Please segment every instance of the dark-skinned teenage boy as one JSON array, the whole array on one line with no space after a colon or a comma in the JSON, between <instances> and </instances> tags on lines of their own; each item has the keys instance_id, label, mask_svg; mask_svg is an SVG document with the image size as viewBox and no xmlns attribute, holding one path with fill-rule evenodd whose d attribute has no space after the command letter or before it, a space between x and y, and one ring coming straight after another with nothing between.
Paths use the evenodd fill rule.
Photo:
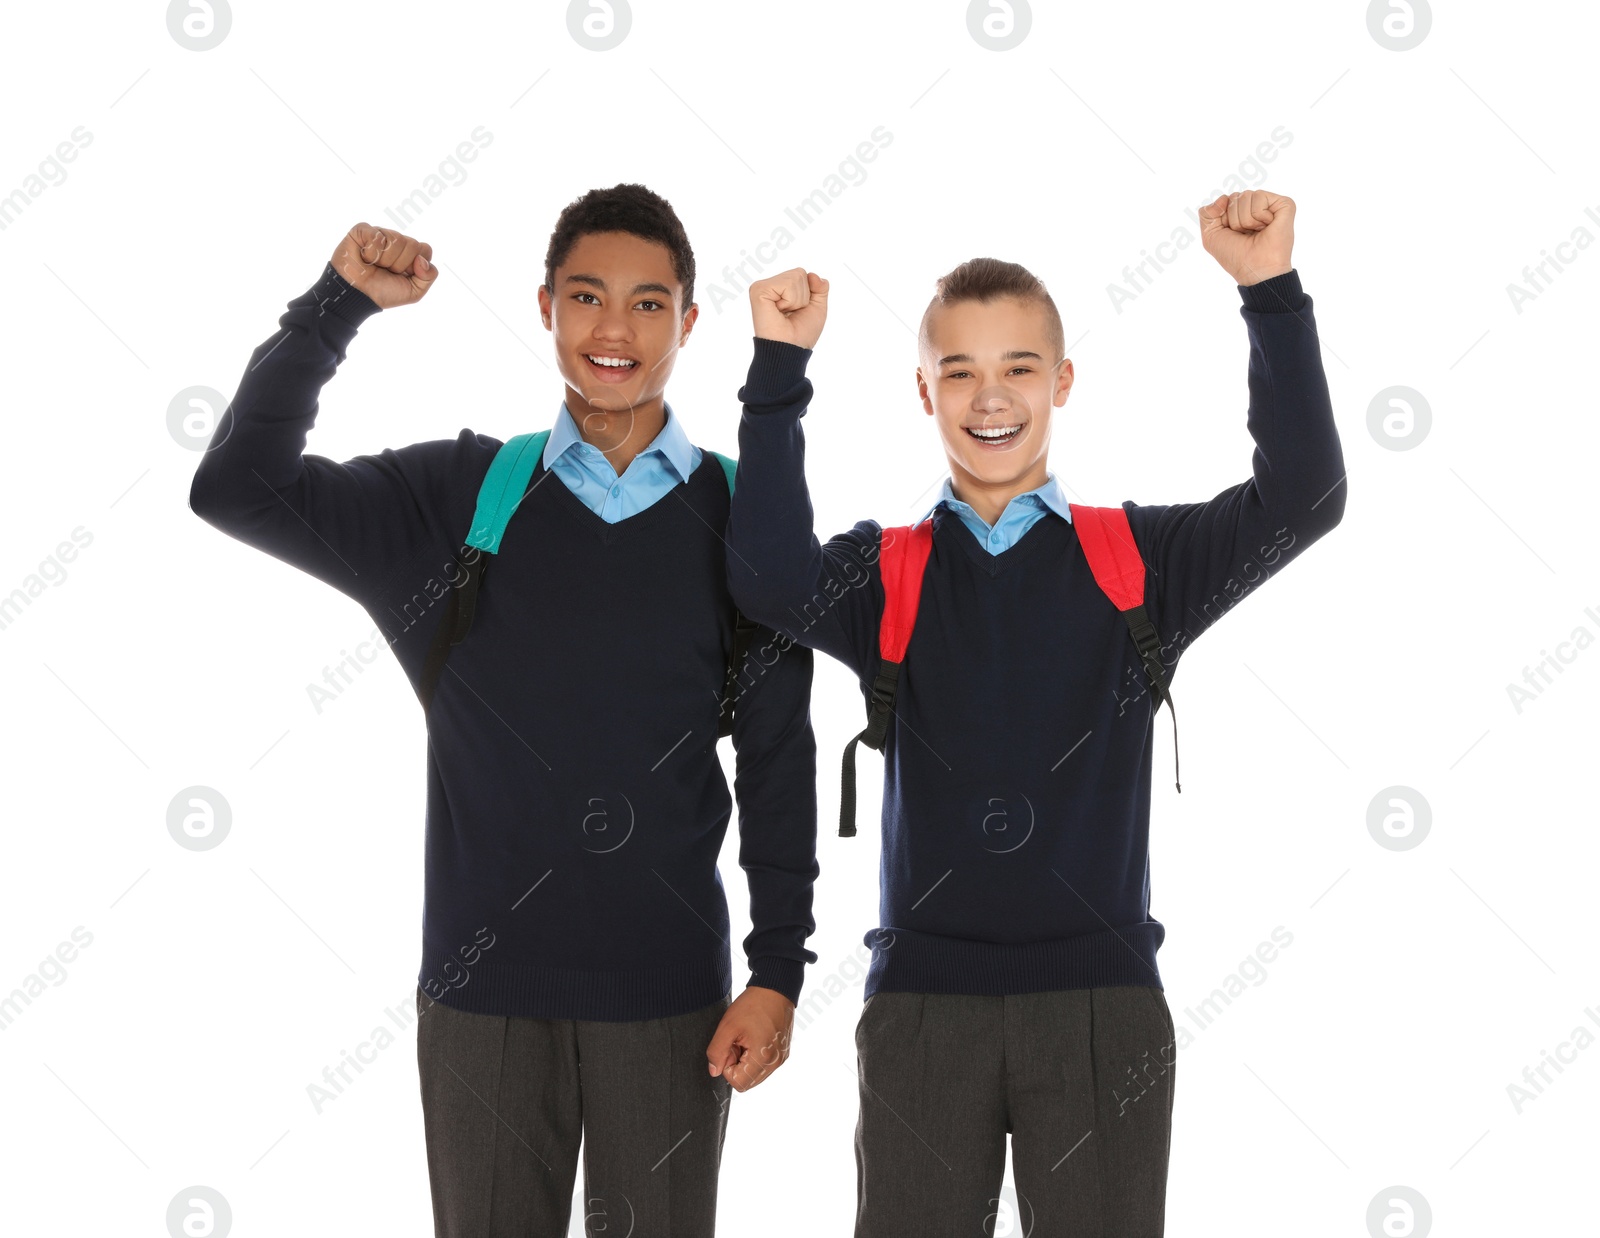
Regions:
<instances>
[{"instance_id":1,"label":"dark-skinned teenage boy","mask_svg":"<svg viewBox=\"0 0 1600 1238\"><path fill-rule=\"evenodd\" d=\"M730 481L716 455L692 445L664 389L695 322L693 250L671 205L641 185L588 192L563 210L546 249L537 296L566 397L477 594L471 627L427 688L427 655L473 548L462 545L499 440L471 431L340 462L303 452L326 384L367 317L421 300L439 276L427 242L359 223L340 241L317 284L290 303L277 332L258 348L193 480L190 507L209 523L354 597L380 627L425 707L428 738L423 955L417 990L419 1068L436 1235L565 1234L581 1139L586 1223L644 1234L712 1234L729 1093L756 1085L784 1061L808 951L815 863L815 746L808 713L812 653L757 627L732 707L741 862L748 876L752 930L743 943L752 973L732 1004L728 912L716 861L733 805L716 752L720 712L736 624L722 563ZM509 260L539 272L534 255L510 252Z\"/></svg>"}]
</instances>

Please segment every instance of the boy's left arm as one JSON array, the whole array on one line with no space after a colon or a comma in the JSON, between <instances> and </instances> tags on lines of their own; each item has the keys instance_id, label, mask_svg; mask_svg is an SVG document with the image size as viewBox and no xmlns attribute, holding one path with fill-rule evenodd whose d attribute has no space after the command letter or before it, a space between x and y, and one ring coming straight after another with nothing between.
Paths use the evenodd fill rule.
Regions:
<instances>
[{"instance_id":1,"label":"boy's left arm","mask_svg":"<svg viewBox=\"0 0 1600 1238\"><path fill-rule=\"evenodd\" d=\"M752 972L743 993L728 1007L706 1051L710 1074L723 1076L741 1093L760 1082L787 1059L794 1013L802 985L805 964L818 958L804 943L815 927L812 912L813 886L819 870L817 858L816 746L809 713L813 668L813 651L765 627L757 626L737 691L732 739L736 755L735 791L740 831L740 864L748 878L752 930L742 943Z\"/></svg>"},{"instance_id":2,"label":"boy's left arm","mask_svg":"<svg viewBox=\"0 0 1600 1238\"><path fill-rule=\"evenodd\" d=\"M1248 429L1255 444L1251 478L1204 502L1157 506L1123 505L1150 573L1146 586L1168 666L1197 637L1238 601L1339 523L1346 500L1345 466L1319 349L1311 299L1305 295L1291 260L1295 204L1287 197L1260 190L1222 196L1200 211L1202 242L1238 285L1250 341Z\"/></svg>"}]
</instances>

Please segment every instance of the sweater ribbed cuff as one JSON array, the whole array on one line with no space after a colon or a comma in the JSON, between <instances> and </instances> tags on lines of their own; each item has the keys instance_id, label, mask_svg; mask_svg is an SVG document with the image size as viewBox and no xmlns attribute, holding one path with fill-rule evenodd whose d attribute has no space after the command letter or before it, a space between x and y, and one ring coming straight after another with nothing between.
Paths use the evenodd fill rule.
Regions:
<instances>
[{"instance_id":1,"label":"sweater ribbed cuff","mask_svg":"<svg viewBox=\"0 0 1600 1238\"><path fill-rule=\"evenodd\" d=\"M1251 285L1237 285L1245 309L1260 312L1294 312L1302 309L1307 298L1302 288L1297 269L1292 270Z\"/></svg>"},{"instance_id":2,"label":"sweater ribbed cuff","mask_svg":"<svg viewBox=\"0 0 1600 1238\"><path fill-rule=\"evenodd\" d=\"M741 403L754 406L788 405L796 402L800 395L796 388L806 382L805 369L813 350L782 341L753 337L753 353L745 386L738 392Z\"/></svg>"},{"instance_id":3,"label":"sweater ribbed cuff","mask_svg":"<svg viewBox=\"0 0 1600 1238\"><path fill-rule=\"evenodd\" d=\"M329 261L314 288L318 300L324 311L354 327L359 327L365 319L381 311L380 307L364 293L357 289L342 277Z\"/></svg>"},{"instance_id":4,"label":"sweater ribbed cuff","mask_svg":"<svg viewBox=\"0 0 1600 1238\"><path fill-rule=\"evenodd\" d=\"M804 963L784 958L772 957L763 957L750 960L751 974L746 987L762 987L772 989L782 994L797 1006L804 979Z\"/></svg>"}]
</instances>

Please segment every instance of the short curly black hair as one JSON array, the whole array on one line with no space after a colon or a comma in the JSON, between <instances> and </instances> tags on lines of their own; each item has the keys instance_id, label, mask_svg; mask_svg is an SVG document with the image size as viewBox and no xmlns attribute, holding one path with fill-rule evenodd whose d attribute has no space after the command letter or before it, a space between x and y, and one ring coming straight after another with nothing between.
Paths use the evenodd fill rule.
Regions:
<instances>
[{"instance_id":1,"label":"short curly black hair","mask_svg":"<svg viewBox=\"0 0 1600 1238\"><path fill-rule=\"evenodd\" d=\"M566 260L576 242L585 235L603 232L623 232L663 245L671 256L674 273L684 289L684 313L694 302L695 261L684 227L669 202L640 183L621 183L605 189L593 189L568 204L561 213L551 235L545 261L545 287L554 293L554 270Z\"/></svg>"}]
</instances>

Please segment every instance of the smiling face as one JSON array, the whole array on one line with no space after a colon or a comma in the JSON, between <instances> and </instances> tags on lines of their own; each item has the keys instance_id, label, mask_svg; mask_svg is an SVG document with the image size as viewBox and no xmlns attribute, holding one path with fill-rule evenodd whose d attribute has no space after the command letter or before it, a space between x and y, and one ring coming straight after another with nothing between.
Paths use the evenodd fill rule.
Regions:
<instances>
[{"instance_id":1,"label":"smiling face","mask_svg":"<svg viewBox=\"0 0 1600 1238\"><path fill-rule=\"evenodd\" d=\"M956 495L982 510L978 496L998 496L1001 508L1009 498L1046 482L1052 408L1064 405L1074 377L1072 363L1060 356L1045 305L1037 299L1003 296L988 301L962 300L934 306L927 317L917 384L925 411L935 419L950 465Z\"/></svg>"},{"instance_id":2,"label":"smiling face","mask_svg":"<svg viewBox=\"0 0 1600 1238\"><path fill-rule=\"evenodd\" d=\"M625 434L632 420L661 416L664 390L680 346L687 340L698 313L696 306L683 307L683 289L666 246L625 232L595 232L578 237L564 261L553 272L553 286L538 289L542 322L553 332L557 365L567 385L567 405L585 436L615 437L619 431Z\"/></svg>"}]
</instances>

